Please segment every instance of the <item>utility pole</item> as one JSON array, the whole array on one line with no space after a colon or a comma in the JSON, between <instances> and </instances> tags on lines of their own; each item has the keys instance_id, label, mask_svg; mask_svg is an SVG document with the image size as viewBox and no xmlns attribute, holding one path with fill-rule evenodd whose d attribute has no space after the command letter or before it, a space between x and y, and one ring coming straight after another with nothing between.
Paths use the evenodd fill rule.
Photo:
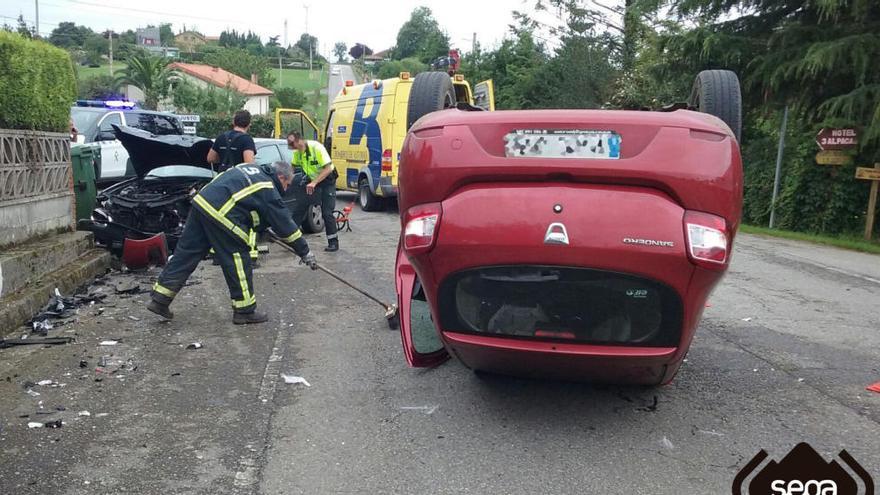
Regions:
<instances>
[{"instance_id":1,"label":"utility pole","mask_svg":"<svg viewBox=\"0 0 880 495\"><path fill-rule=\"evenodd\" d=\"M40 36L40 29L39 6L39 0L35 0L35 30L34 28L35 34L35 38L39 38Z\"/></svg>"},{"instance_id":2,"label":"utility pole","mask_svg":"<svg viewBox=\"0 0 880 495\"><path fill-rule=\"evenodd\" d=\"M284 47L286 50L289 45L288 42L288 21L286 18L284 21Z\"/></svg>"},{"instance_id":3,"label":"utility pole","mask_svg":"<svg viewBox=\"0 0 880 495\"><path fill-rule=\"evenodd\" d=\"M475 32L473 33L472 44L472 50L471 52L472 56L475 52L477 43L477 33Z\"/></svg>"},{"instance_id":4,"label":"utility pole","mask_svg":"<svg viewBox=\"0 0 880 495\"><path fill-rule=\"evenodd\" d=\"M109 47L109 66L110 76L112 77L114 73L113 66L113 33L112 29L108 29Z\"/></svg>"},{"instance_id":5,"label":"utility pole","mask_svg":"<svg viewBox=\"0 0 880 495\"><path fill-rule=\"evenodd\" d=\"M774 184L773 192L771 200L771 207L769 225L770 229L774 228L775 222L775 209L781 181L781 169L784 151L785 136L787 127L788 113L788 105L786 105L784 109L783 117L780 129L776 165Z\"/></svg>"}]
</instances>

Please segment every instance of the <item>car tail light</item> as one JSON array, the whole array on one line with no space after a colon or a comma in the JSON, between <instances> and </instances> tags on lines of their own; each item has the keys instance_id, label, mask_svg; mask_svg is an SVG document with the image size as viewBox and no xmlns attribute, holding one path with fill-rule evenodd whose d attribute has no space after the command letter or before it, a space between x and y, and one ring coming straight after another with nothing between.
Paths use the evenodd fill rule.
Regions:
<instances>
[{"instance_id":1,"label":"car tail light","mask_svg":"<svg viewBox=\"0 0 880 495\"><path fill-rule=\"evenodd\" d=\"M723 269L728 259L730 242L726 221L722 218L715 215L701 212L687 211L684 217L685 230L688 248L688 255L694 263L702 267L712 269Z\"/></svg>"},{"instance_id":2,"label":"car tail light","mask_svg":"<svg viewBox=\"0 0 880 495\"><path fill-rule=\"evenodd\" d=\"M416 206L410 209L405 216L404 239L404 248L408 253L413 254L429 251L434 245L442 214L440 202Z\"/></svg>"},{"instance_id":3,"label":"car tail light","mask_svg":"<svg viewBox=\"0 0 880 495\"><path fill-rule=\"evenodd\" d=\"M354 81L352 80L346 80L345 83L345 87L350 87L354 86Z\"/></svg>"},{"instance_id":4,"label":"car tail light","mask_svg":"<svg viewBox=\"0 0 880 495\"><path fill-rule=\"evenodd\" d=\"M392 172L392 149L385 149L382 156L381 167L382 172Z\"/></svg>"}]
</instances>

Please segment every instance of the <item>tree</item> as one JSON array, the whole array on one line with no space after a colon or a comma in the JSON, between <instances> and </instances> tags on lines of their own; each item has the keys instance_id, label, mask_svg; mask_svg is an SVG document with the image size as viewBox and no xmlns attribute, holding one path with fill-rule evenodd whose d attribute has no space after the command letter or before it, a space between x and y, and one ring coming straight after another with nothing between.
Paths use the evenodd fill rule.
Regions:
<instances>
[{"instance_id":1,"label":"tree","mask_svg":"<svg viewBox=\"0 0 880 495\"><path fill-rule=\"evenodd\" d=\"M203 88L185 80L180 80L174 84L172 93L174 106L177 112L186 112L201 115L228 115L242 108L246 102L246 98L238 93L230 87L220 88L213 86Z\"/></svg>"},{"instance_id":2,"label":"tree","mask_svg":"<svg viewBox=\"0 0 880 495\"><path fill-rule=\"evenodd\" d=\"M86 60L90 65L100 64L103 55L109 53L109 41L101 34L94 33L89 35L82 44L82 49L86 55Z\"/></svg>"},{"instance_id":3,"label":"tree","mask_svg":"<svg viewBox=\"0 0 880 495\"><path fill-rule=\"evenodd\" d=\"M230 48L240 48L245 50L252 55L262 55L264 51L263 45L258 35L250 31L246 33L239 33L235 30L221 32L219 43L220 46Z\"/></svg>"},{"instance_id":4,"label":"tree","mask_svg":"<svg viewBox=\"0 0 880 495\"><path fill-rule=\"evenodd\" d=\"M364 44L360 43L356 43L349 51L349 55L355 60L357 60L365 56L373 54L373 50Z\"/></svg>"},{"instance_id":5,"label":"tree","mask_svg":"<svg viewBox=\"0 0 880 495\"><path fill-rule=\"evenodd\" d=\"M36 26L31 27L27 25L24 19L23 15L20 14L17 20L17 25L16 32L20 35L26 38L31 39L37 35L37 30Z\"/></svg>"},{"instance_id":6,"label":"tree","mask_svg":"<svg viewBox=\"0 0 880 495\"><path fill-rule=\"evenodd\" d=\"M344 62L346 54L348 50L347 46L344 42L336 42L334 46L333 53L336 57L338 62Z\"/></svg>"},{"instance_id":7,"label":"tree","mask_svg":"<svg viewBox=\"0 0 880 495\"><path fill-rule=\"evenodd\" d=\"M412 11L410 19L403 24L398 33L395 47L393 51L393 58L399 60L415 56L425 63L429 63L438 57L447 55L449 50L449 38L440 28L438 23L434 18L431 9L426 7L418 7Z\"/></svg>"},{"instance_id":8,"label":"tree","mask_svg":"<svg viewBox=\"0 0 880 495\"><path fill-rule=\"evenodd\" d=\"M119 92L115 82L115 78L106 74L92 77L79 81L78 88L78 98L92 100L107 100L120 98Z\"/></svg>"},{"instance_id":9,"label":"tree","mask_svg":"<svg viewBox=\"0 0 880 495\"><path fill-rule=\"evenodd\" d=\"M162 46L174 46L174 40L175 36L172 27L172 23L162 23L159 25L160 35L160 42Z\"/></svg>"},{"instance_id":10,"label":"tree","mask_svg":"<svg viewBox=\"0 0 880 495\"><path fill-rule=\"evenodd\" d=\"M73 22L61 22L50 34L49 41L54 45L63 48L68 48L82 47L87 36L94 33L91 29L85 26L78 26Z\"/></svg>"},{"instance_id":11,"label":"tree","mask_svg":"<svg viewBox=\"0 0 880 495\"><path fill-rule=\"evenodd\" d=\"M312 36L307 33L303 33L297 41L294 46L299 49L308 56L310 52L313 54L317 52L318 43L318 39L314 36Z\"/></svg>"},{"instance_id":12,"label":"tree","mask_svg":"<svg viewBox=\"0 0 880 495\"><path fill-rule=\"evenodd\" d=\"M301 109L306 103L306 95L301 91L292 87L287 87L285 88L280 88L275 90L273 105L274 108L284 108Z\"/></svg>"},{"instance_id":13,"label":"tree","mask_svg":"<svg viewBox=\"0 0 880 495\"><path fill-rule=\"evenodd\" d=\"M257 76L259 84L265 87L272 87L275 81L275 77L270 68L267 58L253 55L244 49L240 48L222 48L205 54L204 60L207 64L220 67L226 70L246 79L250 79L253 73Z\"/></svg>"},{"instance_id":14,"label":"tree","mask_svg":"<svg viewBox=\"0 0 880 495\"><path fill-rule=\"evenodd\" d=\"M169 95L172 81L179 73L169 67L169 62L166 58L152 56L145 52L141 52L129 57L127 66L121 71L121 75L115 81L116 86L127 84L137 87L144 93L144 105L146 109L156 110L161 99Z\"/></svg>"},{"instance_id":15,"label":"tree","mask_svg":"<svg viewBox=\"0 0 880 495\"><path fill-rule=\"evenodd\" d=\"M394 60L382 63L377 73L378 79L385 79L398 77L401 72L408 72L413 76L417 74L428 70L428 65L421 62L418 58L411 57L400 61Z\"/></svg>"}]
</instances>

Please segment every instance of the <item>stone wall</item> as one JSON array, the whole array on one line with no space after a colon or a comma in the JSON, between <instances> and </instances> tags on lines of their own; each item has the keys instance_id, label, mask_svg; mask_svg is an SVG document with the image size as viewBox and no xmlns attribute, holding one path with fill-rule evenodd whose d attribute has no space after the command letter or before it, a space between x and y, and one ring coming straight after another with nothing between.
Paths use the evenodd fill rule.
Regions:
<instances>
[{"instance_id":1,"label":"stone wall","mask_svg":"<svg viewBox=\"0 0 880 495\"><path fill-rule=\"evenodd\" d=\"M69 136L63 133L11 130L0 130L0 246L23 242L30 238L60 230L68 230L74 228L74 199Z\"/></svg>"}]
</instances>

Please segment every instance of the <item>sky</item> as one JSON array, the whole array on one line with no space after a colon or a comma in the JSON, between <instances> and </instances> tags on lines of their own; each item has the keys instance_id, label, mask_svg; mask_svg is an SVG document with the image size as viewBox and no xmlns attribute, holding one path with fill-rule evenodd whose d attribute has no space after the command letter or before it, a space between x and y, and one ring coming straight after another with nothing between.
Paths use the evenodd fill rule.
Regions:
<instances>
[{"instance_id":1,"label":"sky","mask_svg":"<svg viewBox=\"0 0 880 495\"><path fill-rule=\"evenodd\" d=\"M469 52L474 32L481 46L494 47L508 32L508 26L513 23L512 10L531 11L535 0L482 1L478 0L431 0L409 1L379 0L362 1L340 0L248 0L244 1L216 0L152 0L148 2L124 0L36 0L39 4L40 32L45 37L61 22L69 20L101 32L109 28L119 31L165 22L172 23L175 34L184 28L196 29L206 35L219 35L224 29L253 30L266 41L270 36L281 35L280 42L284 41L284 19L288 24L288 41L292 45L306 29L306 11L308 6L308 31L319 39L321 53L328 57L336 41L344 41L349 47L358 42L365 43L376 52L394 46L397 32L415 7L423 5L431 8L441 27L447 31L453 47ZM2 0L0 4L0 23L13 24L21 13L30 25L35 20L35 0Z\"/></svg>"}]
</instances>

